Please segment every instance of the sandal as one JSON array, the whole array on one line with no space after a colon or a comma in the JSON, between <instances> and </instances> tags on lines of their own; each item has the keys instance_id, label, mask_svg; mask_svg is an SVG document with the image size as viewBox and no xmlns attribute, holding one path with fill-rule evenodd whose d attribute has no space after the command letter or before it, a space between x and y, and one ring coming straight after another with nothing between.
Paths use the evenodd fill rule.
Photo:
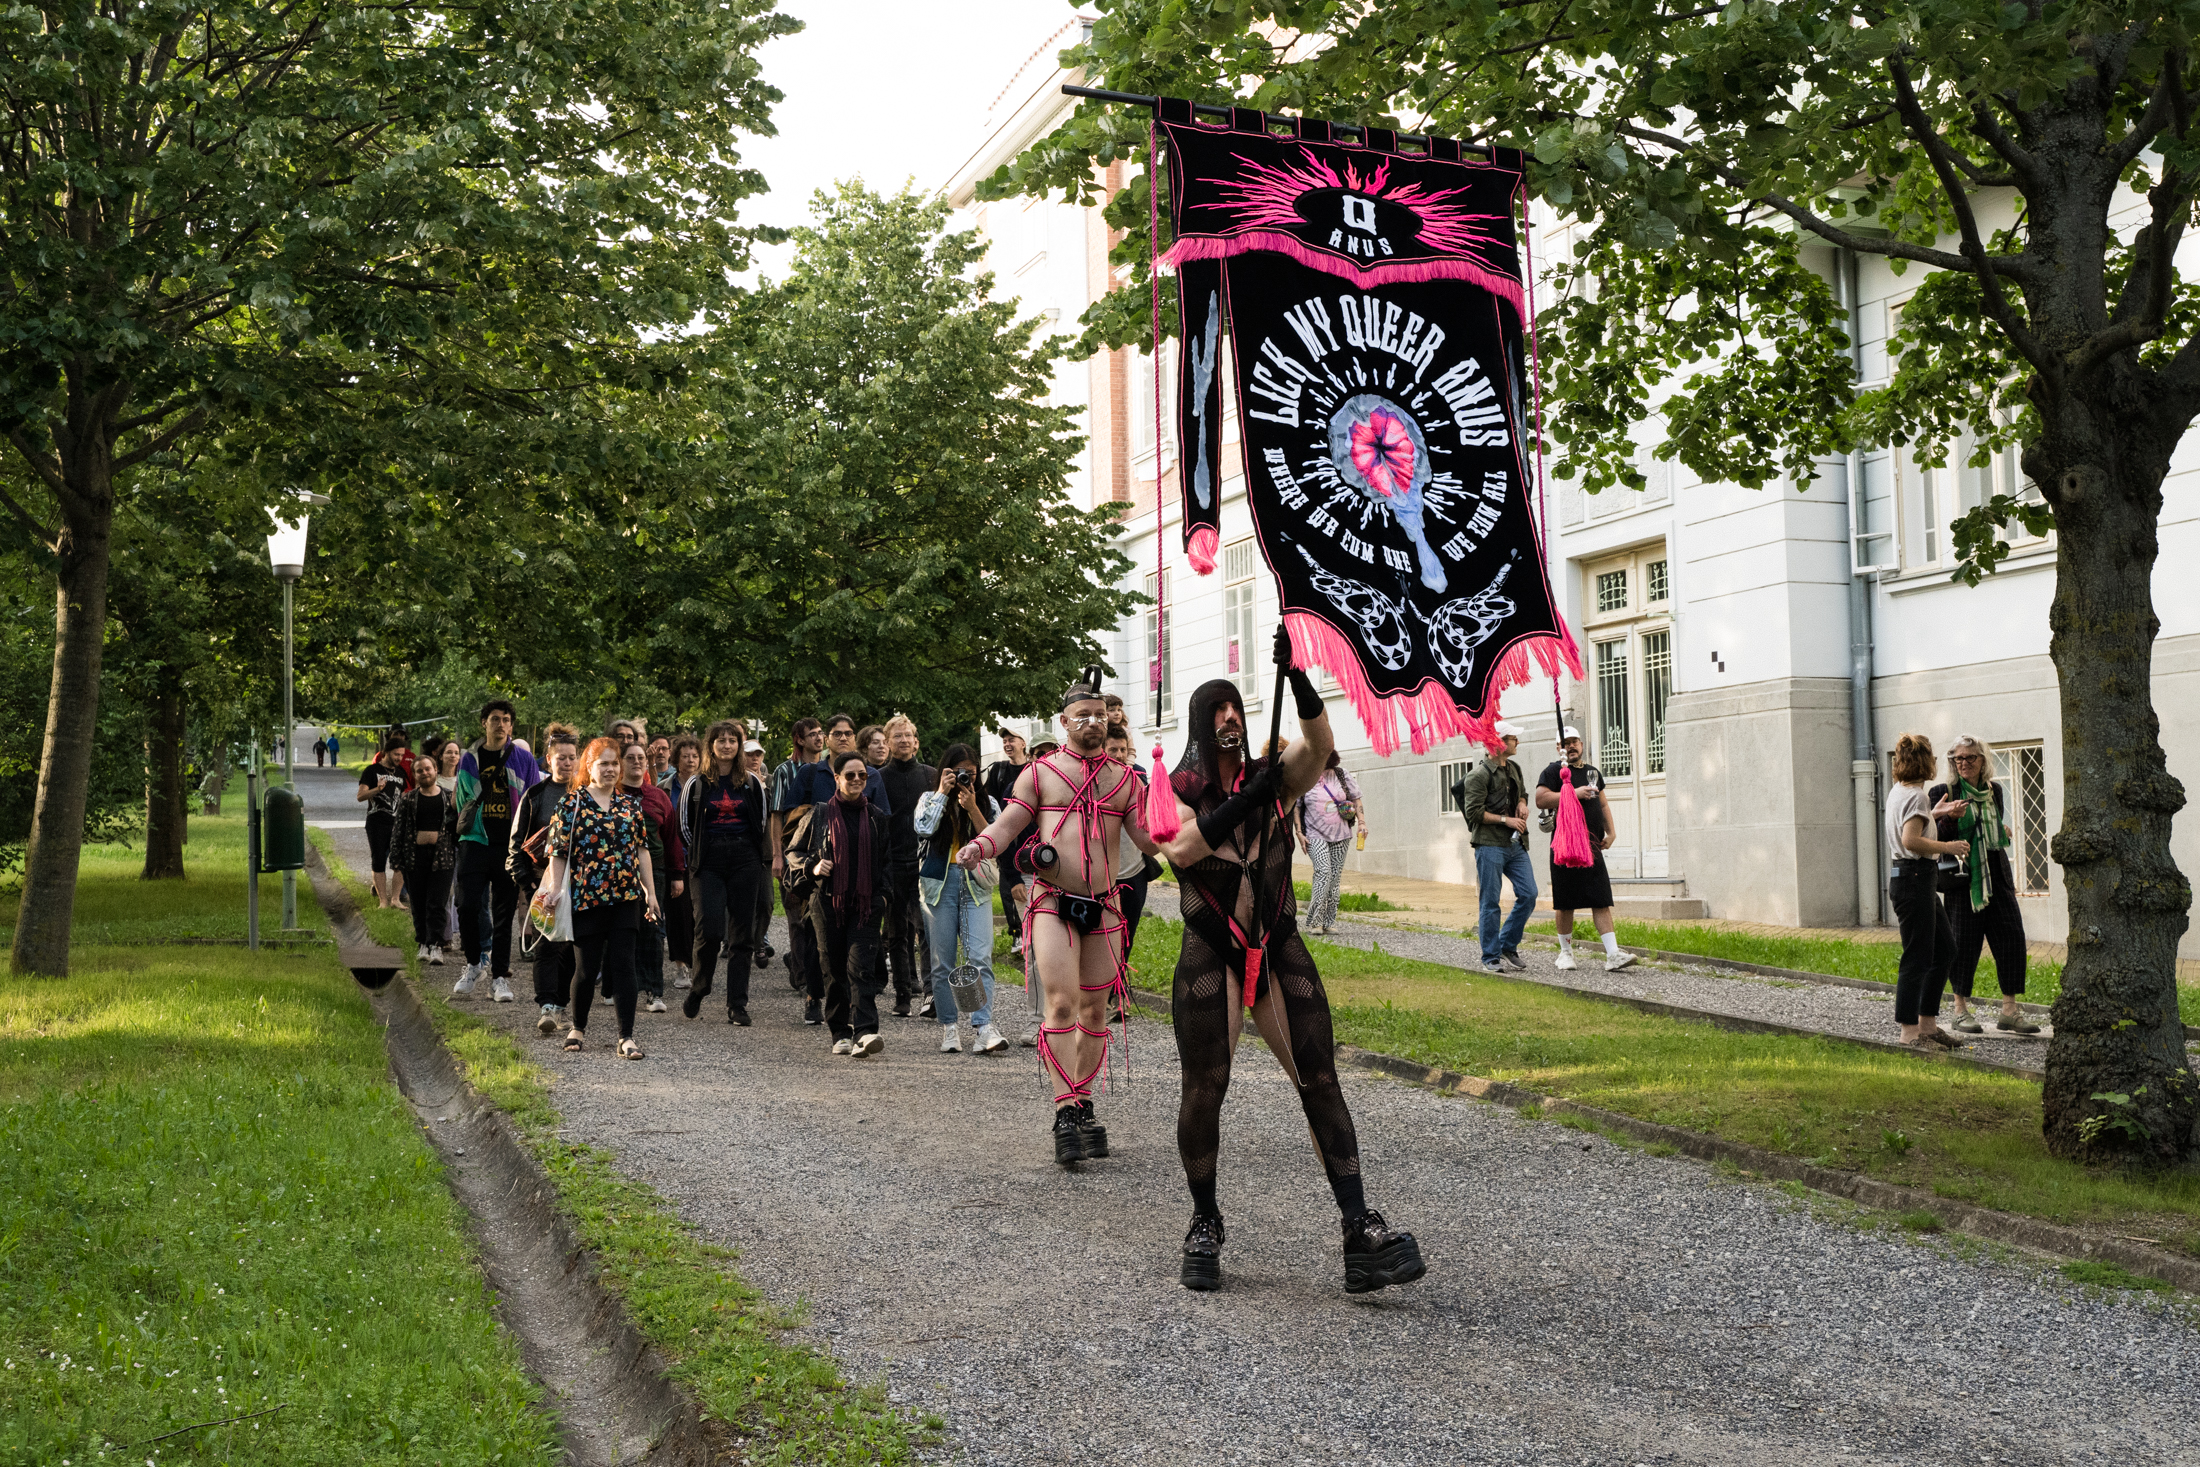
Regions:
<instances>
[{"instance_id":1,"label":"sandal","mask_svg":"<svg viewBox=\"0 0 2200 1467\"><path fill-rule=\"evenodd\" d=\"M564 1052L582 1052L585 1046L585 1040L583 1031L576 1029L569 1031L563 1045Z\"/></svg>"},{"instance_id":2,"label":"sandal","mask_svg":"<svg viewBox=\"0 0 2200 1467\"><path fill-rule=\"evenodd\" d=\"M620 1041L617 1052L620 1058L628 1060L643 1060L646 1056L634 1039L628 1038Z\"/></svg>"}]
</instances>

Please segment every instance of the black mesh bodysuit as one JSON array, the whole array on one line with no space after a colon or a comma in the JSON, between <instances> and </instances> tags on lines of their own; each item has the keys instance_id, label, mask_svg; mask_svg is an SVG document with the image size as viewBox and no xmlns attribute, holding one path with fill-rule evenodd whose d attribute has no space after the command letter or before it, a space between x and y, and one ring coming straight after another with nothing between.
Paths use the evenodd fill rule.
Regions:
<instances>
[{"instance_id":1,"label":"black mesh bodysuit","mask_svg":"<svg viewBox=\"0 0 2200 1467\"><path fill-rule=\"evenodd\" d=\"M1177 1142L1197 1208L1212 1212L1219 1145L1219 1116L1231 1074L1230 1005L1244 1003L1245 938L1231 921L1248 868L1233 858L1213 856L1177 871L1185 929L1172 991L1172 1014L1183 1076ZM1317 969L1297 929L1290 835L1283 818L1272 808L1237 832L1238 851L1261 854L1257 908L1265 954L1254 998L1264 1004L1271 984L1280 991L1304 1113L1338 1203L1349 1217L1361 1211L1360 1163L1355 1130L1337 1079L1331 1013ZM1179 797L1197 813L1210 813L1226 794L1194 762L1195 754L1172 777Z\"/></svg>"}]
</instances>

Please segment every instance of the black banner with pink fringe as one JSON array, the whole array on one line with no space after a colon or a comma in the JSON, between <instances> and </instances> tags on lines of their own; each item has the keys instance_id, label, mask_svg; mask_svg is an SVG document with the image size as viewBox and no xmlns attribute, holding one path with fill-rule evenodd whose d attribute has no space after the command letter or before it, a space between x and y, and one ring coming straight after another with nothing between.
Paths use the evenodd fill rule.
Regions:
<instances>
[{"instance_id":1,"label":"black banner with pink fringe","mask_svg":"<svg viewBox=\"0 0 2200 1467\"><path fill-rule=\"evenodd\" d=\"M1459 734L1490 743L1502 689L1581 665L1548 583L1531 508L1534 394L1524 336L1527 309L1513 214L1522 182L1519 154L1502 149L1486 159L1442 138L1401 154L1394 135L1370 128L1347 146L1327 123L1235 110L1227 127L1194 123L1189 104L1162 98L1157 109L1168 158L1174 243L1162 259L1178 271L1181 337L1177 423L1186 553L1200 574L1213 570L1220 526L1220 335L1229 335L1249 507L1300 666L1326 668L1347 692L1379 756L1408 740L1417 753Z\"/></svg>"}]
</instances>

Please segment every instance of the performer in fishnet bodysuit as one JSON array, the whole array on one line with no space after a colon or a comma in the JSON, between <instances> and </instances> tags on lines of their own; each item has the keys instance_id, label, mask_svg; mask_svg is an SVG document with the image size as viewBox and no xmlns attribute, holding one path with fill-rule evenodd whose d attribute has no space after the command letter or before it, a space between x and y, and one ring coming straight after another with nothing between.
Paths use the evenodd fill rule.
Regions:
<instances>
[{"instance_id":1,"label":"performer in fishnet bodysuit","mask_svg":"<svg viewBox=\"0 0 2200 1467\"><path fill-rule=\"evenodd\" d=\"M1177 871L1184 930L1171 1000L1182 1073L1178 1144L1195 1210L1184 1244L1181 1283L1195 1290L1219 1289L1223 1220L1217 1200L1219 1117L1247 1008L1265 1041L1297 1085L1312 1139L1342 1214L1347 1292L1358 1293L1419 1279L1426 1270L1413 1234L1394 1230L1365 1205L1356 1133L1337 1078L1330 1011L1317 969L1297 929L1288 812L1319 779L1334 743L1321 700L1304 673L1292 666L1288 637L1278 628L1275 661L1288 671L1301 733L1276 759L1249 759L1241 695L1228 680L1213 680L1194 692L1189 709L1190 745L1172 777L1181 829L1161 850ZM1249 942L1259 957L1247 984Z\"/></svg>"},{"instance_id":2,"label":"performer in fishnet bodysuit","mask_svg":"<svg viewBox=\"0 0 2200 1467\"><path fill-rule=\"evenodd\" d=\"M1063 693L1060 720L1067 741L1061 748L1024 766L998 818L957 853L966 868L996 856L1036 819L1038 828L1018 856L1030 894L1025 908L1026 962L1035 966L1045 1002L1038 1051L1054 1083L1056 1160L1064 1165L1108 1155L1106 1132L1094 1116L1090 1090L1107 1057L1106 996L1113 991L1122 1010L1128 1008L1123 945L1128 926L1120 908L1115 867L1120 835L1127 831L1135 847L1148 855L1158 850L1143 825L1145 787L1132 768L1104 754L1107 714L1096 667Z\"/></svg>"}]
</instances>

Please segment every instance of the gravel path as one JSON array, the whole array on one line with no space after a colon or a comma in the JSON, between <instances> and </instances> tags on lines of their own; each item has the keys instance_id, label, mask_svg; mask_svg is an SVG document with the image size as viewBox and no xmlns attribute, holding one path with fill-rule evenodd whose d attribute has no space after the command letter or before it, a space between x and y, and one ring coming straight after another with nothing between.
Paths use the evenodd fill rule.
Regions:
<instances>
[{"instance_id":1,"label":"gravel path","mask_svg":"<svg viewBox=\"0 0 2200 1467\"><path fill-rule=\"evenodd\" d=\"M1067 1175L1050 1163L1045 1092L1030 1050L1001 1058L939 1054L932 1023L887 1020L887 1052L873 1060L833 1059L775 967L753 990L754 1028L645 1015L638 1030L650 1060L622 1064L600 1047L569 1057L534 1035L526 1004L478 1006L552 1072L569 1135L605 1146L715 1241L741 1250L743 1274L780 1302L808 1304L811 1331L850 1371L948 1423L942 1459L982 1464L1217 1463L2173 1463L2200 1460L2200 1422L2189 1409L2200 1353L2191 1323L2159 1308L2079 1296L2037 1262L1964 1261L1948 1249L1826 1222L1771 1188L1720 1182L1709 1170L1360 1072L1345 1072L1375 1204L1420 1235L1432 1269L1421 1283L1354 1300L1342 1294L1336 1220L1289 1086L1260 1047L1246 1045L1225 1117L1222 1200L1231 1221L1223 1292L1194 1296L1174 1282L1187 1206L1173 1148L1176 1060L1166 1025L1133 1023L1131 1086L1101 1100L1116 1155ZM334 831L346 854L363 836Z\"/></svg>"}]
</instances>

